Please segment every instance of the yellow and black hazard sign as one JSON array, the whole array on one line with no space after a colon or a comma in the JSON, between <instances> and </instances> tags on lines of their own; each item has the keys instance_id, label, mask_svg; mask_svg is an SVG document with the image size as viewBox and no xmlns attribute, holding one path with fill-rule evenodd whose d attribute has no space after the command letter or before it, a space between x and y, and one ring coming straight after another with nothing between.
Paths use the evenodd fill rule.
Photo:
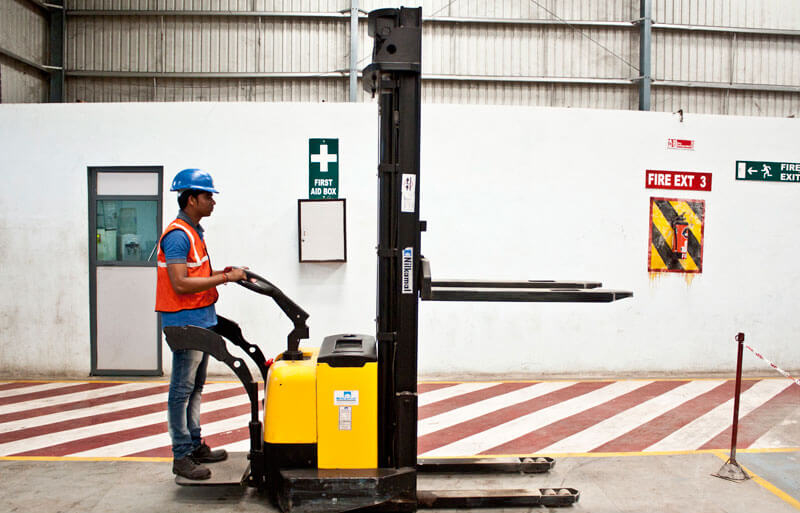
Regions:
<instances>
[{"instance_id":1,"label":"yellow and black hazard sign","mask_svg":"<svg viewBox=\"0 0 800 513\"><path fill-rule=\"evenodd\" d=\"M656 198L650 197L650 240L648 256L648 272L659 272L702 273L705 213L705 200L695 200Z\"/></svg>"}]
</instances>

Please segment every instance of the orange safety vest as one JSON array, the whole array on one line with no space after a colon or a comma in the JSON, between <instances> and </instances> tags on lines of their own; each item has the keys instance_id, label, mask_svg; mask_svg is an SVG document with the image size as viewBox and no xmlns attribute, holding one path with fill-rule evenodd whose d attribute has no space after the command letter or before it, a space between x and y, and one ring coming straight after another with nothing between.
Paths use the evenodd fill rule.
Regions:
<instances>
[{"instance_id":1,"label":"orange safety vest","mask_svg":"<svg viewBox=\"0 0 800 513\"><path fill-rule=\"evenodd\" d=\"M167 269L166 258L161 247L161 242L166 234L177 229L183 230L188 236L191 246L186 262L188 277L211 277L212 270L206 246L203 240L192 225L181 219L175 219L165 230L158 242L157 271L157 285L155 310L161 312L174 312L205 307L215 303L219 297L216 287L198 293L184 294L178 294L172 286Z\"/></svg>"}]
</instances>

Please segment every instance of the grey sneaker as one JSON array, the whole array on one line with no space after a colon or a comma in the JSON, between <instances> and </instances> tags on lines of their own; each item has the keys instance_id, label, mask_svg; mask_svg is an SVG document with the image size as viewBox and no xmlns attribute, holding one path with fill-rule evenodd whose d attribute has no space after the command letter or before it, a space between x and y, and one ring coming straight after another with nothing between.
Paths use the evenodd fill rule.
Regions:
<instances>
[{"instance_id":1,"label":"grey sneaker","mask_svg":"<svg viewBox=\"0 0 800 513\"><path fill-rule=\"evenodd\" d=\"M212 463L227 460L227 452L223 449L212 450L204 441L199 446L195 448L191 455L194 460L199 463Z\"/></svg>"},{"instance_id":2,"label":"grey sneaker","mask_svg":"<svg viewBox=\"0 0 800 513\"><path fill-rule=\"evenodd\" d=\"M173 466L172 473L191 480L203 480L211 478L211 471L206 467L198 463L189 455L182 458L173 460Z\"/></svg>"}]
</instances>

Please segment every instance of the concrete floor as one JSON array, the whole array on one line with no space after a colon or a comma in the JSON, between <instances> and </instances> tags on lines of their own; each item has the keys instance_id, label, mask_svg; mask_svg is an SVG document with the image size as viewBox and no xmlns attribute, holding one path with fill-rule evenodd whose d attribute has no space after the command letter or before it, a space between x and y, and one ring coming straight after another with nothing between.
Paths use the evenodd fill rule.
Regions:
<instances>
[{"instance_id":1,"label":"concrete floor","mask_svg":"<svg viewBox=\"0 0 800 513\"><path fill-rule=\"evenodd\" d=\"M562 512L622 513L627 512L780 513L800 510L800 452L741 453L738 460L758 474L760 479L736 483L712 477L724 461L710 453L676 455L581 457L558 458L556 466L549 474L529 475L439 476L425 475L419 477L419 489L522 488L561 487L577 488L581 493L580 501L574 506L556 509ZM93 461L26 461L4 460L0 462L0 510L5 512L69 513L73 512L90 513L253 512L276 511L250 489L235 487L182 487L175 485L169 462ZM546 507L534 511L549 511Z\"/></svg>"}]
</instances>

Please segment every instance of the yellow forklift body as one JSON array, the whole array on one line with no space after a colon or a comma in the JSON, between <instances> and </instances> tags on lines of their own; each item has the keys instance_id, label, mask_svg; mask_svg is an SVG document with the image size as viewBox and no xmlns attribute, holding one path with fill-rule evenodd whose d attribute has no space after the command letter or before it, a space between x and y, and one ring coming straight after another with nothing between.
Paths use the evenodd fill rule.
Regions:
<instances>
[{"instance_id":1,"label":"yellow forklift body","mask_svg":"<svg viewBox=\"0 0 800 513\"><path fill-rule=\"evenodd\" d=\"M304 360L278 360L273 363L269 370L265 401L264 430L264 441L273 444L312 444L317 442L316 392L316 360L318 349L301 348L304 355Z\"/></svg>"},{"instance_id":2,"label":"yellow forklift body","mask_svg":"<svg viewBox=\"0 0 800 513\"><path fill-rule=\"evenodd\" d=\"M332 367L325 363L317 363L317 398L318 444L318 469L377 468L378 455L377 424L377 362L370 362L361 367Z\"/></svg>"}]
</instances>

